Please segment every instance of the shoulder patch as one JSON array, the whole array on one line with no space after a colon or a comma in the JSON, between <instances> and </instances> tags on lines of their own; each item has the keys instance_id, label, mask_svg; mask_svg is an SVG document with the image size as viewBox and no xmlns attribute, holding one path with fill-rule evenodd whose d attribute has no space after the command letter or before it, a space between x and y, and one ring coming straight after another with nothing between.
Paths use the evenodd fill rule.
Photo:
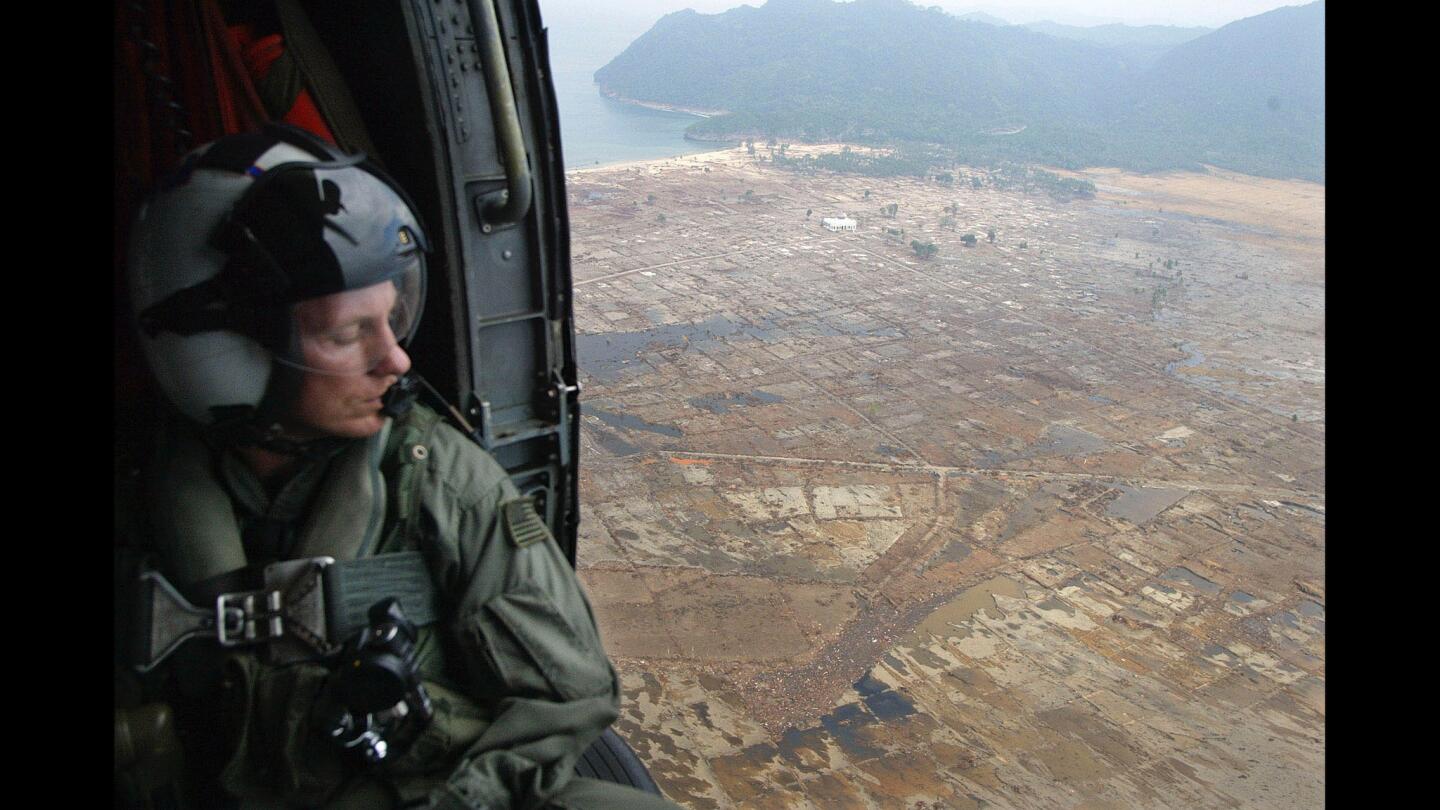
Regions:
<instances>
[{"instance_id":1,"label":"shoulder patch","mask_svg":"<svg viewBox=\"0 0 1440 810\"><path fill-rule=\"evenodd\" d=\"M532 499L528 497L520 497L508 500L502 505L507 534L512 544L519 549L545 539L549 535L544 523L534 508Z\"/></svg>"}]
</instances>

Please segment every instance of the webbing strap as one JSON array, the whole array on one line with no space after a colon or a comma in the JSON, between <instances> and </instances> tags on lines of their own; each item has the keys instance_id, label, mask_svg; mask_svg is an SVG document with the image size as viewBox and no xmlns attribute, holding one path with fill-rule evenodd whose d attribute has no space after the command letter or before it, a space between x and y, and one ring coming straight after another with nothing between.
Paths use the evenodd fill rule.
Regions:
<instances>
[{"instance_id":1,"label":"webbing strap","mask_svg":"<svg viewBox=\"0 0 1440 810\"><path fill-rule=\"evenodd\" d=\"M133 662L144 672L159 663L184 641L193 638L218 639L223 647L268 643L270 659L280 663L303 660L328 649L336 649L369 624L368 612L376 603L392 597L398 599L407 619L421 628L438 622L443 608L422 552L409 551L338 562L321 557L273 564L263 570L253 565L216 576L178 592L156 571L146 571L138 580Z\"/></svg>"},{"instance_id":2,"label":"webbing strap","mask_svg":"<svg viewBox=\"0 0 1440 810\"><path fill-rule=\"evenodd\" d=\"M418 626L426 626L439 620L441 611L437 592L423 555L417 551L408 551L334 563L324 569L323 576L329 639L341 642L368 625L367 611L378 601L392 597L398 598L407 619Z\"/></svg>"},{"instance_id":3,"label":"webbing strap","mask_svg":"<svg viewBox=\"0 0 1440 810\"><path fill-rule=\"evenodd\" d=\"M378 164L383 164L359 114L358 109L335 63L303 9L296 0L278 0L276 7L288 52L307 81L314 101L342 149L348 152L363 152Z\"/></svg>"}]
</instances>

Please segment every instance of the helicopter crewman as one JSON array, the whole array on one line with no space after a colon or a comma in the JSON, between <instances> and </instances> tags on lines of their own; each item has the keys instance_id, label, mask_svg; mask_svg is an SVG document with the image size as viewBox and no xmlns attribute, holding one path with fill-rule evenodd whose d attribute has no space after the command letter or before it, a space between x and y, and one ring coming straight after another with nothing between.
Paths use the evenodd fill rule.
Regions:
<instances>
[{"instance_id":1,"label":"helicopter crewman","mask_svg":"<svg viewBox=\"0 0 1440 810\"><path fill-rule=\"evenodd\" d=\"M167 407L146 472L134 535L116 557L129 635L116 669L116 790L123 806L221 807L674 808L659 796L573 775L577 758L618 715L619 686L576 575L530 502L479 444L409 396L407 343L418 325L426 286L427 237L406 194L378 168L293 128L271 126L258 133L228 136L193 152L141 211L131 239L130 292L148 366Z\"/></svg>"}]
</instances>

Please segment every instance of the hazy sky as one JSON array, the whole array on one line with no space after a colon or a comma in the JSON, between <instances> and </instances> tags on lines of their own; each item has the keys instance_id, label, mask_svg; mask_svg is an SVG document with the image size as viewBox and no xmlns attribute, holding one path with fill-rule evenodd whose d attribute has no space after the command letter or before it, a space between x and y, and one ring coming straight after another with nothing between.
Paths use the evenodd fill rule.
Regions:
<instances>
[{"instance_id":1,"label":"hazy sky","mask_svg":"<svg viewBox=\"0 0 1440 810\"><path fill-rule=\"evenodd\" d=\"M918 5L937 5L953 13L984 11L1016 24L1047 19L1069 24L1090 25L1118 22L1136 25L1159 24L1216 27L1286 5L1302 5L1305 1L1279 2L1271 0L1072 0L919 0ZM765 0L751 0L747 3L736 0L539 0L547 25L555 27L574 21L594 21L602 18L612 27L629 30L639 25L636 37L664 14L688 8L704 13L717 13L742 5L762 6Z\"/></svg>"}]
</instances>

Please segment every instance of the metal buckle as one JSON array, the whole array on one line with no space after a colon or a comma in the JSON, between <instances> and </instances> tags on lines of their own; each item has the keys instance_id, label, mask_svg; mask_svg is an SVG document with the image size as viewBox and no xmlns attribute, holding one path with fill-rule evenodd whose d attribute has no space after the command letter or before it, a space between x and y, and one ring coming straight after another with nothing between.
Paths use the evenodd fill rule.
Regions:
<instances>
[{"instance_id":1,"label":"metal buckle","mask_svg":"<svg viewBox=\"0 0 1440 810\"><path fill-rule=\"evenodd\" d=\"M265 644L265 657L270 663L285 664L330 655L340 647L329 640L323 570L336 561L329 556L272 563L263 570L263 589L228 593L217 596L213 612L191 605L159 572L147 571L139 579L144 614L149 616L148 625L140 628L137 670L147 672L188 639L214 637L223 648Z\"/></svg>"},{"instance_id":2,"label":"metal buckle","mask_svg":"<svg viewBox=\"0 0 1440 810\"><path fill-rule=\"evenodd\" d=\"M225 647L233 647L267 641L284 635L281 595L280 591L253 591L222 594L216 600L216 629L218 642ZM257 604L263 604L263 610L257 608Z\"/></svg>"},{"instance_id":3,"label":"metal buckle","mask_svg":"<svg viewBox=\"0 0 1440 810\"><path fill-rule=\"evenodd\" d=\"M322 573L335 560L329 556L272 563L263 570L265 587L259 590L221 594L216 601L216 634L220 645L227 647L267 643L266 656L271 663L281 664L310 659L333 652L338 646L329 642Z\"/></svg>"}]
</instances>

